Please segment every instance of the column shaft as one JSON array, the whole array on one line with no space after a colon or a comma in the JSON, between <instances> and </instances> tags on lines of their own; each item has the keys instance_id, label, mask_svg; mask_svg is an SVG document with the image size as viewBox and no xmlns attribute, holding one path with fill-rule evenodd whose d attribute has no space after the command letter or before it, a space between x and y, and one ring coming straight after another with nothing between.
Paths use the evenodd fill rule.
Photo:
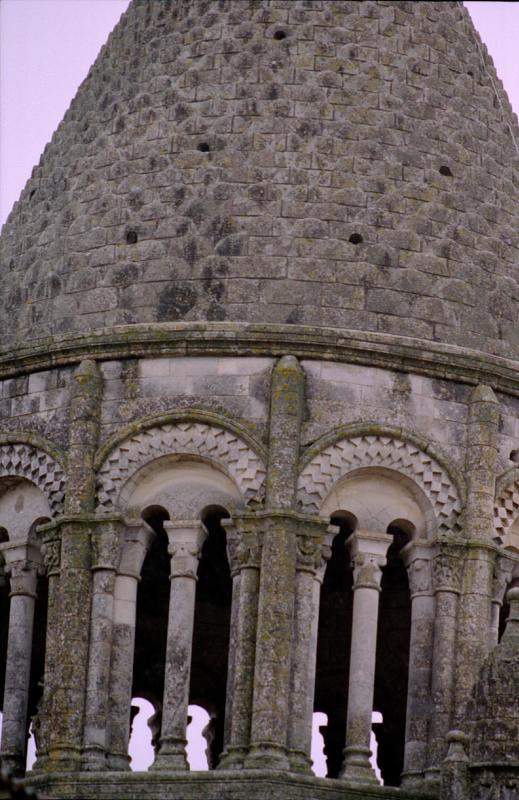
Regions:
<instances>
[{"instance_id":1,"label":"column shaft","mask_svg":"<svg viewBox=\"0 0 519 800\"><path fill-rule=\"evenodd\" d=\"M451 720L453 705L456 650L456 637L458 602L463 566L462 547L440 545L440 550L433 560L433 585L435 593L435 610L432 678L431 687L432 715L430 723L426 778L434 781L439 780L440 766L446 754L446 736L451 727Z\"/></svg>"},{"instance_id":2,"label":"column shaft","mask_svg":"<svg viewBox=\"0 0 519 800\"><path fill-rule=\"evenodd\" d=\"M411 622L405 743L404 768L402 779L403 785L410 786L420 783L423 778L427 760L428 729L431 711L431 688L434 630L435 602L432 587L432 554L429 545L418 545L413 542L404 549L402 554L408 570L411 599Z\"/></svg>"},{"instance_id":3,"label":"column shaft","mask_svg":"<svg viewBox=\"0 0 519 800\"><path fill-rule=\"evenodd\" d=\"M35 600L36 594L37 568L35 564L24 561L7 563L6 570L10 575L11 584L8 641L4 691L2 732L0 752L3 767L12 770L14 774L23 774L25 767L27 732L27 716Z\"/></svg>"},{"instance_id":4,"label":"column shaft","mask_svg":"<svg viewBox=\"0 0 519 800\"><path fill-rule=\"evenodd\" d=\"M242 767L244 759L248 752L250 741L256 637L261 549L258 543L258 537L253 525L240 521L238 534L233 537L228 534L228 552L233 578L233 617L231 623L231 639L234 643L233 662L228 674L227 694L225 718L226 733L225 742L225 749L219 765L221 769L237 769Z\"/></svg>"},{"instance_id":5,"label":"column shaft","mask_svg":"<svg viewBox=\"0 0 519 800\"><path fill-rule=\"evenodd\" d=\"M258 610L258 618L251 735L251 749L246 766L288 769L288 759L286 754L287 740L291 662L291 646L294 604L295 560L295 525L290 516L280 512L263 517L264 528Z\"/></svg>"},{"instance_id":6,"label":"column shaft","mask_svg":"<svg viewBox=\"0 0 519 800\"><path fill-rule=\"evenodd\" d=\"M202 544L206 534L200 523L196 522L189 525L185 523L178 524L164 523L169 539L169 550L171 557L171 579L167 637L162 723L159 752L153 766L154 770L183 770L188 768L185 746L190 684L192 644L196 590L196 572Z\"/></svg>"},{"instance_id":7,"label":"column shaft","mask_svg":"<svg viewBox=\"0 0 519 800\"><path fill-rule=\"evenodd\" d=\"M109 710L107 726L108 768L116 770L129 769L130 759L128 753L130 726L134 657L137 597L138 583L143 562L148 549L155 535L151 529L141 523L127 527L119 571L115 579L114 592L111 663L110 671Z\"/></svg>"},{"instance_id":8,"label":"column shaft","mask_svg":"<svg viewBox=\"0 0 519 800\"><path fill-rule=\"evenodd\" d=\"M376 783L377 779L370 763L371 752L370 745L372 722L376 653L380 582L382 575L381 570L386 562L386 554L392 540L390 536L383 534L370 534L359 532L350 537L350 545L354 561L354 590L351 651L350 662L345 760L341 776L357 783Z\"/></svg>"},{"instance_id":9,"label":"column shaft","mask_svg":"<svg viewBox=\"0 0 519 800\"><path fill-rule=\"evenodd\" d=\"M89 657L85 714L84 751L84 767L91 770L106 769L107 734L113 623L114 592L116 577L116 570L119 564L122 543L120 533L116 528L116 523L99 523L98 528L93 535L93 578Z\"/></svg>"},{"instance_id":10,"label":"column shaft","mask_svg":"<svg viewBox=\"0 0 519 800\"><path fill-rule=\"evenodd\" d=\"M315 681L320 595L326 560L331 552L329 544L324 541L325 528L321 524L321 535L314 536L301 534L297 536L297 550L292 659L288 736L288 745L291 770L306 772L311 772L311 756L312 722L314 706Z\"/></svg>"}]
</instances>

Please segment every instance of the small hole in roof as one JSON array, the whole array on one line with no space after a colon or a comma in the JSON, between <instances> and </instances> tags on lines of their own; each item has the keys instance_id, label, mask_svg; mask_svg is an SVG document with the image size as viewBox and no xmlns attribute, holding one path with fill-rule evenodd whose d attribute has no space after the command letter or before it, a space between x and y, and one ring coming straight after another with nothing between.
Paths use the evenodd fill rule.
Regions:
<instances>
[{"instance_id":1,"label":"small hole in roof","mask_svg":"<svg viewBox=\"0 0 519 800\"><path fill-rule=\"evenodd\" d=\"M514 449L516 450L512 450L509 457L512 462L519 464L519 449Z\"/></svg>"},{"instance_id":2,"label":"small hole in roof","mask_svg":"<svg viewBox=\"0 0 519 800\"><path fill-rule=\"evenodd\" d=\"M127 244L133 244L137 243L138 239L138 235L136 231L134 230L129 230L126 235L126 240Z\"/></svg>"},{"instance_id":3,"label":"small hole in roof","mask_svg":"<svg viewBox=\"0 0 519 800\"><path fill-rule=\"evenodd\" d=\"M469 76L473 77L474 75L473 71L472 70L468 70L467 73Z\"/></svg>"},{"instance_id":4,"label":"small hole in roof","mask_svg":"<svg viewBox=\"0 0 519 800\"><path fill-rule=\"evenodd\" d=\"M206 142L202 142L198 144L198 150L201 152L206 153L210 151L210 147L208 143Z\"/></svg>"},{"instance_id":5,"label":"small hole in roof","mask_svg":"<svg viewBox=\"0 0 519 800\"><path fill-rule=\"evenodd\" d=\"M440 175L441 173L443 176L447 176L452 177L452 173L451 169L448 166L444 165L439 168Z\"/></svg>"},{"instance_id":6,"label":"small hole in roof","mask_svg":"<svg viewBox=\"0 0 519 800\"><path fill-rule=\"evenodd\" d=\"M283 30L276 30L273 35L274 39L279 41L284 39L287 37L287 33Z\"/></svg>"},{"instance_id":7,"label":"small hole in roof","mask_svg":"<svg viewBox=\"0 0 519 800\"><path fill-rule=\"evenodd\" d=\"M357 233L353 233L349 238L349 242L355 245L357 245L363 242L363 238L361 234Z\"/></svg>"},{"instance_id":8,"label":"small hole in roof","mask_svg":"<svg viewBox=\"0 0 519 800\"><path fill-rule=\"evenodd\" d=\"M29 196L29 199L32 199L36 192L36 189L32 189Z\"/></svg>"}]
</instances>

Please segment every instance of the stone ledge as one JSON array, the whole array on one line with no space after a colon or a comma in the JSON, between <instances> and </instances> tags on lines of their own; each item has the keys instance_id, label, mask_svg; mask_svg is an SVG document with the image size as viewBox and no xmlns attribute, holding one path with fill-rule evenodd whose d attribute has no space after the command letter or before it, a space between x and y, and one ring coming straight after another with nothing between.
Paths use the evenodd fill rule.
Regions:
<instances>
[{"instance_id":1,"label":"stone ledge","mask_svg":"<svg viewBox=\"0 0 519 800\"><path fill-rule=\"evenodd\" d=\"M519 362L471 349L394 335L298 325L266 325L242 323L187 322L124 326L118 326L85 336L68 336L47 338L26 347L0 352L0 379L32 371L73 364L87 357L105 360L133 357L224 355L241 356L279 356L288 352L301 358L340 361L421 374L475 385L484 382L499 391L519 396Z\"/></svg>"},{"instance_id":2,"label":"stone ledge","mask_svg":"<svg viewBox=\"0 0 519 800\"><path fill-rule=\"evenodd\" d=\"M143 772L54 773L28 776L25 784L35 789L39 795L47 800L134 800L137 791L140 800L273 800L278 797L284 800L437 800L437 795L382 786L356 787L346 781L334 780L275 772L253 770L245 772L224 770L212 772L195 772L177 773Z\"/></svg>"}]
</instances>

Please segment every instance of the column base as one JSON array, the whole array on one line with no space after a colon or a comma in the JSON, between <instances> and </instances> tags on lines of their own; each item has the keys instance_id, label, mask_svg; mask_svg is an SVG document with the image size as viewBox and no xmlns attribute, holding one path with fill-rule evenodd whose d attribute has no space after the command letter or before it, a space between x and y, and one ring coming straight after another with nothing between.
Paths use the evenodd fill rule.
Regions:
<instances>
[{"instance_id":1,"label":"column base","mask_svg":"<svg viewBox=\"0 0 519 800\"><path fill-rule=\"evenodd\" d=\"M260 742L252 745L244 764L244 769L260 769L283 770L288 770L290 765L287 755L286 749L274 743L268 742Z\"/></svg>"},{"instance_id":2,"label":"column base","mask_svg":"<svg viewBox=\"0 0 519 800\"><path fill-rule=\"evenodd\" d=\"M223 752L217 767L218 770L236 770L243 769L245 760L248 753L248 748L244 746L228 746Z\"/></svg>"},{"instance_id":3,"label":"column base","mask_svg":"<svg viewBox=\"0 0 519 800\"><path fill-rule=\"evenodd\" d=\"M126 753L108 753L106 757L107 769L113 771L130 771L131 769L130 764L131 760L130 756Z\"/></svg>"},{"instance_id":4,"label":"column base","mask_svg":"<svg viewBox=\"0 0 519 800\"><path fill-rule=\"evenodd\" d=\"M64 746L58 746L54 748L49 748L46 764L46 771L67 772L71 772L80 771L81 767L82 756L80 748L70 747Z\"/></svg>"},{"instance_id":5,"label":"column base","mask_svg":"<svg viewBox=\"0 0 519 800\"><path fill-rule=\"evenodd\" d=\"M288 752L289 766L291 772L294 772L308 774L312 774L312 761L303 750L290 749Z\"/></svg>"},{"instance_id":6,"label":"column base","mask_svg":"<svg viewBox=\"0 0 519 800\"><path fill-rule=\"evenodd\" d=\"M21 754L13 753L0 753L0 760L3 772L5 770L10 776L15 777L23 776L25 771L25 760Z\"/></svg>"},{"instance_id":7,"label":"column base","mask_svg":"<svg viewBox=\"0 0 519 800\"><path fill-rule=\"evenodd\" d=\"M356 784L360 784L379 785L376 775L371 765L370 760L372 753L369 748L351 745L345 748L344 753L344 765L339 776L340 778Z\"/></svg>"},{"instance_id":8,"label":"column base","mask_svg":"<svg viewBox=\"0 0 519 800\"><path fill-rule=\"evenodd\" d=\"M186 739L168 737L161 740L159 751L154 762L150 768L153 771L185 771L189 769L186 752Z\"/></svg>"},{"instance_id":9,"label":"column base","mask_svg":"<svg viewBox=\"0 0 519 800\"><path fill-rule=\"evenodd\" d=\"M407 770L402 773L401 778L401 787L406 789L417 790L415 789L425 788L425 777L423 771L415 770Z\"/></svg>"},{"instance_id":10,"label":"column base","mask_svg":"<svg viewBox=\"0 0 519 800\"><path fill-rule=\"evenodd\" d=\"M439 787L441 783L441 771L439 767L430 767L425 770L424 777L427 787Z\"/></svg>"},{"instance_id":11,"label":"column base","mask_svg":"<svg viewBox=\"0 0 519 800\"><path fill-rule=\"evenodd\" d=\"M103 747L95 745L84 747L82 765L82 769L86 771L102 771L108 768L106 752Z\"/></svg>"}]
</instances>

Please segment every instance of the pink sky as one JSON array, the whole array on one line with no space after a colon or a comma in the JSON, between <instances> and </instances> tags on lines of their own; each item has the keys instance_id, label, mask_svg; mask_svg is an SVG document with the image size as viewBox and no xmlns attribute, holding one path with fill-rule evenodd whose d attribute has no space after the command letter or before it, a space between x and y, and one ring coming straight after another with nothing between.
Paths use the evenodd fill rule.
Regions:
<instances>
[{"instance_id":1,"label":"pink sky","mask_svg":"<svg viewBox=\"0 0 519 800\"><path fill-rule=\"evenodd\" d=\"M77 89L117 20L129 4L129 0L0 0L0 224L2 224L25 184L44 147L63 116ZM519 4L502 2L466 2L472 17L496 64L515 111L519 113L519 82L517 78L519 59Z\"/></svg>"}]
</instances>

